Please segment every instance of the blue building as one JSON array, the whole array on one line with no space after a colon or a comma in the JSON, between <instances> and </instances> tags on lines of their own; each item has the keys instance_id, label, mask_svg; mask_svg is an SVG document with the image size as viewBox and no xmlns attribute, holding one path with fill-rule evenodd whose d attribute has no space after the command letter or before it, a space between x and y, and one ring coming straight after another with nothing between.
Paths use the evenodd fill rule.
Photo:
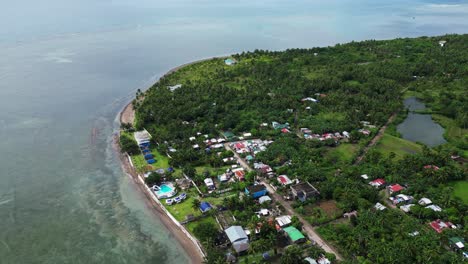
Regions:
<instances>
[{"instance_id":1,"label":"blue building","mask_svg":"<svg viewBox=\"0 0 468 264\"><path fill-rule=\"evenodd\" d=\"M259 184L255 185L249 186L245 188L245 193L255 199L256 199L267 194L267 190L265 186L262 184Z\"/></svg>"},{"instance_id":2,"label":"blue building","mask_svg":"<svg viewBox=\"0 0 468 264\"><path fill-rule=\"evenodd\" d=\"M202 213L204 213L212 209L212 206L207 202L201 202L199 207Z\"/></svg>"}]
</instances>

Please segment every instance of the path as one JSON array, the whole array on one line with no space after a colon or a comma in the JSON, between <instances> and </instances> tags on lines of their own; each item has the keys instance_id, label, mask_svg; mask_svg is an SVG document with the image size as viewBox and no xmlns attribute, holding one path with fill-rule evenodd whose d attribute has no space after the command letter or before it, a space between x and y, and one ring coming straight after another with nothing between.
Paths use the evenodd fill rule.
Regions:
<instances>
[{"instance_id":1,"label":"path","mask_svg":"<svg viewBox=\"0 0 468 264\"><path fill-rule=\"evenodd\" d=\"M363 159L367 153L370 149L372 147L383 137L385 131L390 123L394 122L393 121L396 117L397 113L393 113L389 118L384 126L381 127L376 135L367 145L364 149L361 155L357 158L355 163L356 165L360 163Z\"/></svg>"},{"instance_id":2,"label":"path","mask_svg":"<svg viewBox=\"0 0 468 264\"><path fill-rule=\"evenodd\" d=\"M284 200L282 196L276 193L276 191L271 187L269 183L265 181L261 181L262 184L265 185L269 193L275 201L279 202L285 209L288 215L296 215L301 222L302 222L303 226L303 231L305 231L310 239L316 242L318 246L319 246L327 252L335 255L337 260L341 261L342 259L341 255L331 246L327 242L321 238L312 225L301 216L297 214L288 202ZM229 145L229 143L225 143L225 148L232 151L239 163L244 169L248 171L252 171L252 169Z\"/></svg>"}]
</instances>

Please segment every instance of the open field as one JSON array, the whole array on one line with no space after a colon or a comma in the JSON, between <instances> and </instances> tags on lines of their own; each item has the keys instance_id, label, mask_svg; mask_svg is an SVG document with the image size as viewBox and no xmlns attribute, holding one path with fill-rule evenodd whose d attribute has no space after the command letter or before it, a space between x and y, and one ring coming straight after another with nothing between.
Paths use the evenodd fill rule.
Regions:
<instances>
[{"instance_id":1,"label":"open field","mask_svg":"<svg viewBox=\"0 0 468 264\"><path fill-rule=\"evenodd\" d=\"M468 181L459 181L453 184L454 189L453 191L453 195L461 199L466 204L468 204Z\"/></svg>"},{"instance_id":2,"label":"open field","mask_svg":"<svg viewBox=\"0 0 468 264\"><path fill-rule=\"evenodd\" d=\"M340 161L345 162L351 162L359 149L359 145L357 144L343 143L334 148L330 148L327 154L332 155L336 155Z\"/></svg>"},{"instance_id":3,"label":"open field","mask_svg":"<svg viewBox=\"0 0 468 264\"><path fill-rule=\"evenodd\" d=\"M343 211L336 206L336 201L332 200L328 200L326 201L322 201L316 204L311 204L304 207L303 213L308 221L312 224L316 225L325 223L343 215Z\"/></svg>"},{"instance_id":4,"label":"open field","mask_svg":"<svg viewBox=\"0 0 468 264\"><path fill-rule=\"evenodd\" d=\"M133 164L138 172L143 173L149 171L155 170L160 168L167 169L169 166L169 159L168 157L161 154L155 149L151 149L154 156L157 161L156 163L149 165L144 158L143 154L135 155L131 156Z\"/></svg>"},{"instance_id":5,"label":"open field","mask_svg":"<svg viewBox=\"0 0 468 264\"><path fill-rule=\"evenodd\" d=\"M207 216L195 221L191 222L186 224L186 228L193 234L193 229L201 223L207 223L211 222L212 223L216 226L219 227L218 223L216 221L213 216Z\"/></svg>"},{"instance_id":6,"label":"open field","mask_svg":"<svg viewBox=\"0 0 468 264\"><path fill-rule=\"evenodd\" d=\"M397 158L401 158L407 154L413 154L421 151L422 147L419 145L410 141L399 138L388 134L384 134L384 135L377 145L375 149L379 151L385 155L389 155L391 151L394 152Z\"/></svg>"}]
</instances>

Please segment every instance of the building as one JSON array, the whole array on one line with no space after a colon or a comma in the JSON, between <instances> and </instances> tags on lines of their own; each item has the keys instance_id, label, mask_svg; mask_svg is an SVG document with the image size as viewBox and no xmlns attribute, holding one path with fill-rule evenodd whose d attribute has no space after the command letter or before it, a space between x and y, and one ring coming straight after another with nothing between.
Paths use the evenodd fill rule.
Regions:
<instances>
[{"instance_id":1,"label":"building","mask_svg":"<svg viewBox=\"0 0 468 264\"><path fill-rule=\"evenodd\" d=\"M418 201L419 205L424 206L426 206L432 204L432 201L430 199L426 198L422 198Z\"/></svg>"},{"instance_id":2,"label":"building","mask_svg":"<svg viewBox=\"0 0 468 264\"><path fill-rule=\"evenodd\" d=\"M145 130L134 132L134 137L137 142L138 145L141 146L149 146L150 141L151 137L151 136L148 131L144 129Z\"/></svg>"},{"instance_id":3,"label":"building","mask_svg":"<svg viewBox=\"0 0 468 264\"><path fill-rule=\"evenodd\" d=\"M246 233L241 226L231 226L225 230L225 232L232 245L232 246L237 253L243 252L249 249L249 241L248 237Z\"/></svg>"},{"instance_id":4,"label":"building","mask_svg":"<svg viewBox=\"0 0 468 264\"><path fill-rule=\"evenodd\" d=\"M376 188L380 188L380 187L385 185L386 183L384 179L379 178L374 180L370 182L369 181L369 185L370 185Z\"/></svg>"},{"instance_id":5,"label":"building","mask_svg":"<svg viewBox=\"0 0 468 264\"><path fill-rule=\"evenodd\" d=\"M309 264L319 264L315 261L317 260L315 260L310 257L308 257L303 260Z\"/></svg>"},{"instance_id":6,"label":"building","mask_svg":"<svg viewBox=\"0 0 468 264\"><path fill-rule=\"evenodd\" d=\"M447 228L456 228L456 226L449 222L445 222L439 219L436 220L429 223L429 225L438 233L442 233L443 230Z\"/></svg>"},{"instance_id":7,"label":"building","mask_svg":"<svg viewBox=\"0 0 468 264\"><path fill-rule=\"evenodd\" d=\"M267 195L265 195L260 197L259 198L259 203L262 204L266 202L269 202L273 200Z\"/></svg>"},{"instance_id":8,"label":"building","mask_svg":"<svg viewBox=\"0 0 468 264\"><path fill-rule=\"evenodd\" d=\"M393 204L398 204L402 203L407 204L413 201L413 197L411 196L406 195L402 194L399 194L394 197L389 197L389 200L392 201Z\"/></svg>"},{"instance_id":9,"label":"building","mask_svg":"<svg viewBox=\"0 0 468 264\"><path fill-rule=\"evenodd\" d=\"M243 168L240 168L232 170L234 173L234 174L239 181L244 181L245 179L245 170L244 172Z\"/></svg>"},{"instance_id":10,"label":"building","mask_svg":"<svg viewBox=\"0 0 468 264\"><path fill-rule=\"evenodd\" d=\"M459 237L452 237L450 238L449 239L449 244L450 248L454 250L455 251L463 251L465 248L464 242L465 244L465 242L463 238Z\"/></svg>"},{"instance_id":11,"label":"building","mask_svg":"<svg viewBox=\"0 0 468 264\"><path fill-rule=\"evenodd\" d=\"M287 215L283 215L283 216L276 217L275 220L277 224L277 229L280 229L286 227L291 224L292 220L291 221L291 216Z\"/></svg>"},{"instance_id":12,"label":"building","mask_svg":"<svg viewBox=\"0 0 468 264\"><path fill-rule=\"evenodd\" d=\"M178 89L182 87L182 84L177 84L173 86L168 86L169 90L172 92L173 92Z\"/></svg>"},{"instance_id":13,"label":"building","mask_svg":"<svg viewBox=\"0 0 468 264\"><path fill-rule=\"evenodd\" d=\"M390 195L391 194L397 193L404 189L405 188L398 184L392 184L394 185L387 186L387 189Z\"/></svg>"},{"instance_id":14,"label":"building","mask_svg":"<svg viewBox=\"0 0 468 264\"><path fill-rule=\"evenodd\" d=\"M406 204L408 205L404 205L400 206L400 209L405 212L407 213L412 209L410 208L416 204Z\"/></svg>"},{"instance_id":15,"label":"building","mask_svg":"<svg viewBox=\"0 0 468 264\"><path fill-rule=\"evenodd\" d=\"M199 208L200 209L202 213L204 213L212 209L212 206L207 202L201 202Z\"/></svg>"},{"instance_id":16,"label":"building","mask_svg":"<svg viewBox=\"0 0 468 264\"><path fill-rule=\"evenodd\" d=\"M294 197L295 198L301 200L299 201L304 201L312 197L317 196L320 194L318 190L308 182L303 182L291 186L290 188Z\"/></svg>"},{"instance_id":17,"label":"building","mask_svg":"<svg viewBox=\"0 0 468 264\"><path fill-rule=\"evenodd\" d=\"M292 243L302 243L306 241L306 239L304 235L296 228L292 226L288 226L290 227L283 228L284 232L286 233L288 238L291 242Z\"/></svg>"},{"instance_id":18,"label":"building","mask_svg":"<svg viewBox=\"0 0 468 264\"><path fill-rule=\"evenodd\" d=\"M285 186L293 183L289 178L287 175L281 175L277 177L278 182L282 185Z\"/></svg>"},{"instance_id":19,"label":"building","mask_svg":"<svg viewBox=\"0 0 468 264\"><path fill-rule=\"evenodd\" d=\"M426 209L430 209L436 212L441 212L442 210L442 208L437 205L432 204L430 205L425 207Z\"/></svg>"},{"instance_id":20,"label":"building","mask_svg":"<svg viewBox=\"0 0 468 264\"><path fill-rule=\"evenodd\" d=\"M382 211L386 209L386 207L380 203L378 201L374 206L375 209L379 211Z\"/></svg>"},{"instance_id":21,"label":"building","mask_svg":"<svg viewBox=\"0 0 468 264\"><path fill-rule=\"evenodd\" d=\"M226 65L230 66L236 64L237 62L236 60L232 58L227 58L229 59L225 59L224 62Z\"/></svg>"},{"instance_id":22,"label":"building","mask_svg":"<svg viewBox=\"0 0 468 264\"><path fill-rule=\"evenodd\" d=\"M215 189L215 186L213 180L211 178L207 178L203 180L205 181L204 182L208 189L211 190Z\"/></svg>"},{"instance_id":23,"label":"building","mask_svg":"<svg viewBox=\"0 0 468 264\"><path fill-rule=\"evenodd\" d=\"M262 197L260 196L264 196L267 194L267 190L265 186L262 184L259 184L255 185L249 186L245 188L245 193L255 199Z\"/></svg>"}]
</instances>

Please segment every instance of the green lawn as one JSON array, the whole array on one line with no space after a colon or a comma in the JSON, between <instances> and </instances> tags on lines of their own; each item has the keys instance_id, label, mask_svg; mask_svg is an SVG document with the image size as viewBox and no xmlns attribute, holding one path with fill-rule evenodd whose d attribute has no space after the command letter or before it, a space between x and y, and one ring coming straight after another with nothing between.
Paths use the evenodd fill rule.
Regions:
<instances>
[{"instance_id":1,"label":"green lawn","mask_svg":"<svg viewBox=\"0 0 468 264\"><path fill-rule=\"evenodd\" d=\"M143 173L149 171L155 170L161 168L165 169L169 167L169 158L166 156L159 153L156 149L152 149L152 153L157 161L156 163L149 165L144 158L143 154L135 155L131 156L132 160L133 163L137 171Z\"/></svg>"},{"instance_id":2,"label":"green lawn","mask_svg":"<svg viewBox=\"0 0 468 264\"><path fill-rule=\"evenodd\" d=\"M454 189L453 191L453 195L461 199L466 204L468 204L468 181L458 181L453 185Z\"/></svg>"},{"instance_id":3,"label":"green lawn","mask_svg":"<svg viewBox=\"0 0 468 264\"><path fill-rule=\"evenodd\" d=\"M468 137L465 135L468 135L468 129L463 129L458 126L454 120L445 116L438 114L432 114L432 118L443 127L445 128L444 137L446 140L454 144L455 145L464 145L468 144ZM465 157L467 154L465 150L465 152Z\"/></svg>"},{"instance_id":4,"label":"green lawn","mask_svg":"<svg viewBox=\"0 0 468 264\"><path fill-rule=\"evenodd\" d=\"M198 209L194 209L192 208L192 204L194 199L198 199L198 195L197 192L194 187L193 187L186 191L187 195L187 199L178 204L168 205L166 205L165 200L166 199L161 200L161 201L166 208L178 221L182 221L185 220L187 215L191 214L195 216L197 216L201 215L201 211Z\"/></svg>"},{"instance_id":5,"label":"green lawn","mask_svg":"<svg viewBox=\"0 0 468 264\"><path fill-rule=\"evenodd\" d=\"M218 223L216 221L213 216L208 216L200 219L199 220L188 223L185 225L189 232L193 234L193 231L195 227L201 223L206 223L210 222L214 224L215 226L219 227Z\"/></svg>"},{"instance_id":6,"label":"green lawn","mask_svg":"<svg viewBox=\"0 0 468 264\"><path fill-rule=\"evenodd\" d=\"M419 145L413 142L387 134L384 135L377 145L376 148L377 150L386 155L387 155L391 152L395 153L397 158L401 158L407 154L413 154L421 151L422 147Z\"/></svg>"},{"instance_id":7,"label":"green lawn","mask_svg":"<svg viewBox=\"0 0 468 264\"><path fill-rule=\"evenodd\" d=\"M343 143L338 146L334 148L330 148L328 152L331 155L336 155L338 156L340 161L347 162L351 162L352 160L359 148L358 144Z\"/></svg>"}]
</instances>

